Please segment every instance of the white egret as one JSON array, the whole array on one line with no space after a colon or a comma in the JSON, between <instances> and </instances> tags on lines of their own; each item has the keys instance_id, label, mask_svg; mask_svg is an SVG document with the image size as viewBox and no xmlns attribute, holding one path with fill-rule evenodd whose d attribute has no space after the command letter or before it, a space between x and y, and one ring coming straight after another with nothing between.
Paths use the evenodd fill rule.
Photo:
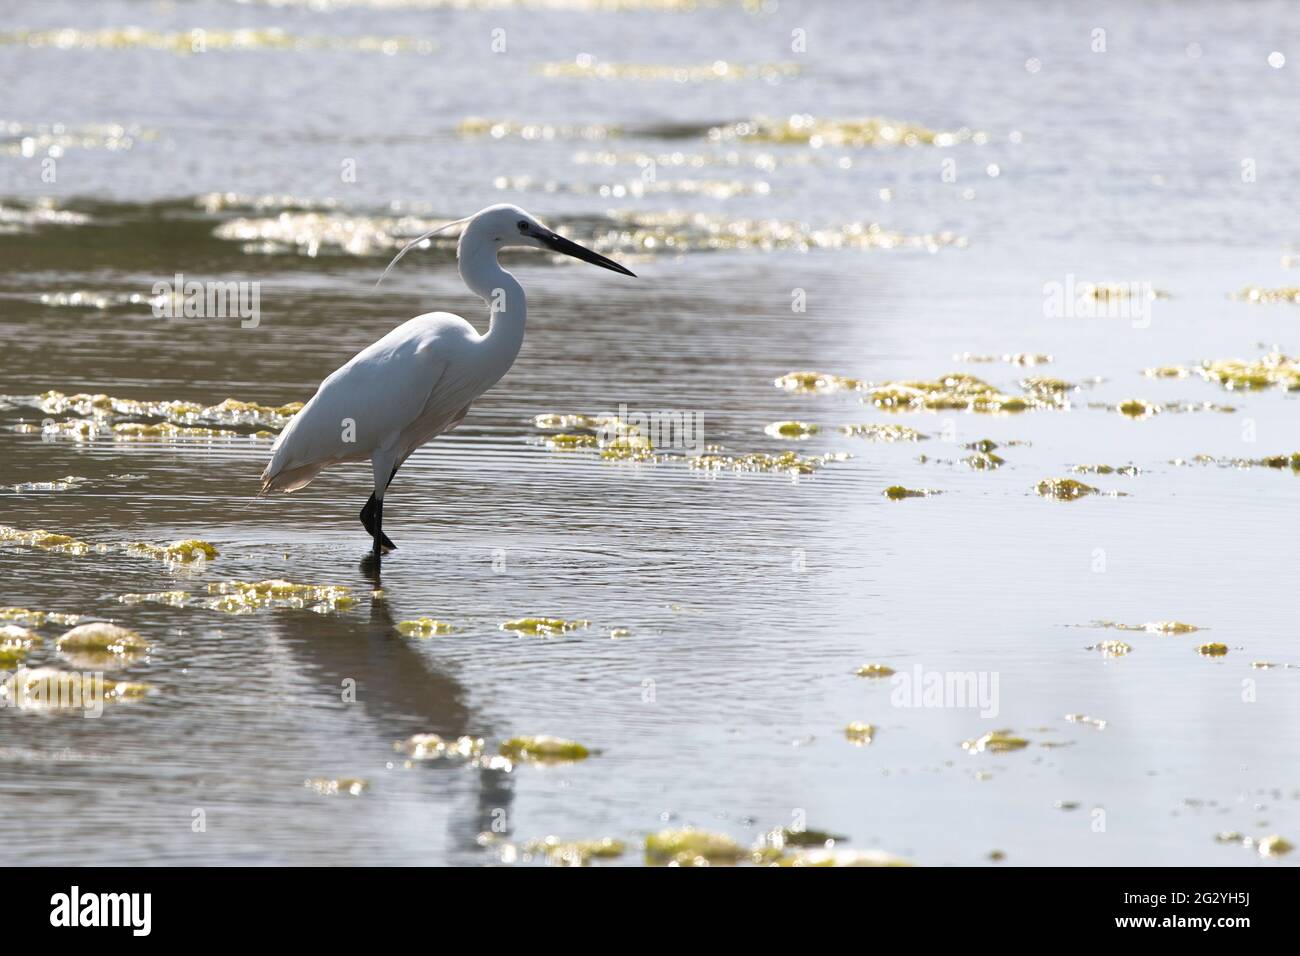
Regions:
<instances>
[{"instance_id":1,"label":"white egret","mask_svg":"<svg viewBox=\"0 0 1300 956\"><path fill-rule=\"evenodd\" d=\"M457 248L459 274L468 288L489 304L489 330L481 335L465 318L445 312L432 312L410 319L359 353L323 381L310 401L294 416L276 440L262 478L262 492L291 492L306 486L322 469L334 463L371 460L375 490L362 510L361 521L372 538L375 559L396 547L382 531L383 496L401 464L420 446L459 425L473 401L499 381L515 362L525 334L526 300L521 285L498 261L499 249L527 245L557 252L633 277L633 273L617 263L558 235L516 205L500 204L430 231L407 244L389 264L384 276L407 251L446 228L465 223Z\"/></svg>"}]
</instances>

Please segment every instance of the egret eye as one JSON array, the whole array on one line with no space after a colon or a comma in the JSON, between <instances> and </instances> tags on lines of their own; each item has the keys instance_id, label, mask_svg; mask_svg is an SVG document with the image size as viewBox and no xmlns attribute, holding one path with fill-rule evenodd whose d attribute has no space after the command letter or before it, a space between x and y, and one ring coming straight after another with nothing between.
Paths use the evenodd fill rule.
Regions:
<instances>
[{"instance_id":1,"label":"egret eye","mask_svg":"<svg viewBox=\"0 0 1300 956\"><path fill-rule=\"evenodd\" d=\"M517 226L520 232L523 233L527 231L528 223L526 220L521 220L517 222Z\"/></svg>"}]
</instances>

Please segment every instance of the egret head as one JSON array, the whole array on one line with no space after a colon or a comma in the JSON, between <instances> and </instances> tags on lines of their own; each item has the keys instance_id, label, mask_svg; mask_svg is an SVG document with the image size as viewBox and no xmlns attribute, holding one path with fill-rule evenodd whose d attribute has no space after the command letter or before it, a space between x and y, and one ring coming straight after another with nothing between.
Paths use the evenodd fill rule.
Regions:
<instances>
[{"instance_id":1,"label":"egret head","mask_svg":"<svg viewBox=\"0 0 1300 956\"><path fill-rule=\"evenodd\" d=\"M471 218L461 237L458 252L462 255L480 243L490 243L497 248L528 246L566 255L626 275L635 277L634 273L614 261L557 234L520 207L509 204L498 204L484 209Z\"/></svg>"},{"instance_id":2,"label":"egret head","mask_svg":"<svg viewBox=\"0 0 1300 956\"><path fill-rule=\"evenodd\" d=\"M618 263L557 234L521 208L510 204L497 204L486 208L468 218L448 223L429 231L406 244L391 261L378 281L376 287L400 259L410 250L438 233L457 225L465 224L457 246L458 257L462 262L489 249L493 256L502 248L524 246L538 248L573 257L634 278L634 273Z\"/></svg>"}]
</instances>

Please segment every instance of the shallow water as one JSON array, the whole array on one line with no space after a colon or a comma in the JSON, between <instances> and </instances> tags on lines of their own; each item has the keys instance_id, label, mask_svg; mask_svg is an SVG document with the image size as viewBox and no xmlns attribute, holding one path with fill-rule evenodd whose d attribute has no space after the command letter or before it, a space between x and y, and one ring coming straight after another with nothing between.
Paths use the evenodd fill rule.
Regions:
<instances>
[{"instance_id":1,"label":"shallow water","mask_svg":"<svg viewBox=\"0 0 1300 956\"><path fill-rule=\"evenodd\" d=\"M154 685L151 697L109 705L101 718L0 709L0 855L9 862L492 863L501 855L477 839L621 838L636 863L645 833L690 823L751 843L768 828L804 824L928 865L983 864L995 849L1015 864L1260 864L1255 849L1215 843L1218 832L1300 839L1294 601L1296 472L1171 462L1296 453L1295 394L1142 376L1148 367L1298 350L1295 305L1235 301L1241 289L1297 286L1288 201L1300 183L1294 148L1296 38L1279 5L1101 5L1083 15L1037 5L885 4L875 22L848 31L849 4L603 11L200 2L164 6L19 4L5 31L144 27L158 34L277 27L296 37L431 39L432 52L372 53L355 41L186 54L120 38L68 48L1 42L0 315L5 345L0 404L0 524L61 532L113 549L85 556L0 544L1 604L114 620L145 635L153 649L114 675ZM361 565L369 469L341 466L292 497L254 498L270 441L248 436L145 441L41 435L44 412L22 399L51 389L144 400L296 402L355 351L411 315L438 307L479 319L444 250L407 257L378 294L370 288L400 238L495 201L510 201L632 265L639 280L521 254L510 260L533 306L520 362L455 431L410 459L389 494L384 526L400 548L383 566L381 601ZM702 414L706 440L734 453L852 454L809 474L699 472L680 460L632 463L543 448L539 413L613 414L621 407ZM1066 407L1011 414L878 410L861 391L792 395L772 382L801 369L878 383L968 373L1016 396L1020 378L1051 375L1076 385ZM726 124L806 112L827 120L882 117L961 135L953 146L828 146L728 140ZM499 742L517 734L558 734L600 751L581 763L496 770L437 760L407 767L393 742L427 732ZM119 604L117 596L276 578L356 589L357 607L335 613L275 607L237 616L193 605ZM176 274L261 283L261 320L154 318L151 285ZM871 661L899 671L997 675L996 717L968 707L895 707L891 681L854 676ZM1164 292L1145 317L1051 317L1043 285L1076 281L1142 282ZM217 559L176 567L116 546L191 538L215 544ZM704 66L720 59L739 66L798 65L738 79L665 80L639 66ZM1122 495L1056 502L1034 494L1039 481L1067 476ZM552 126L552 139L457 132L468 117ZM517 636L499 625L527 615L591 621L555 637ZM840 425L909 424L928 440L887 443L841 434ZM1130 400L1223 405L1132 420L1106 407ZM1205 630L1174 636L1085 627L1095 622L1190 621ZM627 68L607 79L543 69L584 53ZM1003 728L1031 742L1013 753L968 753L960 744ZM455 626L448 636L403 638L395 623L428 615ZM982 438L998 443L1002 467L977 471L960 462ZM364 778L360 796L316 794L305 779ZM902 248L861 248L853 224L878 223ZM1051 354L1045 366L962 362L965 355ZM804 442L764 434L781 420L822 426ZM1072 465L1137 465L1140 475L1073 474ZM29 661L60 663L52 624ZM894 484L943 494L894 502L882 493ZM877 727L865 748L844 737L853 720ZM85 480L63 490L9 490L67 476ZM1113 638L1133 647L1117 658L1087 648ZM715 218L662 228L663 213ZM807 29L808 53L790 52L793 29ZM1209 641L1228 644L1224 658L1194 652ZM1095 26L1106 28L1107 52L1090 51ZM41 182L53 145L57 180ZM41 302L80 291L82 305Z\"/></svg>"}]
</instances>

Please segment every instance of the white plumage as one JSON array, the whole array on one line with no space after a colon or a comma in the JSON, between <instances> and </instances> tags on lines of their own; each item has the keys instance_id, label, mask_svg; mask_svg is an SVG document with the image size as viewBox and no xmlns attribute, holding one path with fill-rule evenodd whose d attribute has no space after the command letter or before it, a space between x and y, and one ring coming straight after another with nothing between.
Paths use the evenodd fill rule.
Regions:
<instances>
[{"instance_id":1,"label":"white plumage","mask_svg":"<svg viewBox=\"0 0 1300 956\"><path fill-rule=\"evenodd\" d=\"M383 494L396 470L417 448L462 422L472 402L494 385L511 367L522 345L527 309L522 286L497 262L497 252L505 246L535 246L567 254L628 275L633 274L616 263L557 235L516 206L497 204L470 218L457 246L458 268L468 288L490 305L490 328L482 335L464 318L445 312L433 312L410 319L356 355L322 382L314 396L283 430L273 446L271 459L262 475L262 492L292 492L308 484L320 471L334 463L371 459L375 490L361 517L372 537L375 556L394 546L381 531ZM439 230L433 230L407 245L392 263Z\"/></svg>"}]
</instances>

